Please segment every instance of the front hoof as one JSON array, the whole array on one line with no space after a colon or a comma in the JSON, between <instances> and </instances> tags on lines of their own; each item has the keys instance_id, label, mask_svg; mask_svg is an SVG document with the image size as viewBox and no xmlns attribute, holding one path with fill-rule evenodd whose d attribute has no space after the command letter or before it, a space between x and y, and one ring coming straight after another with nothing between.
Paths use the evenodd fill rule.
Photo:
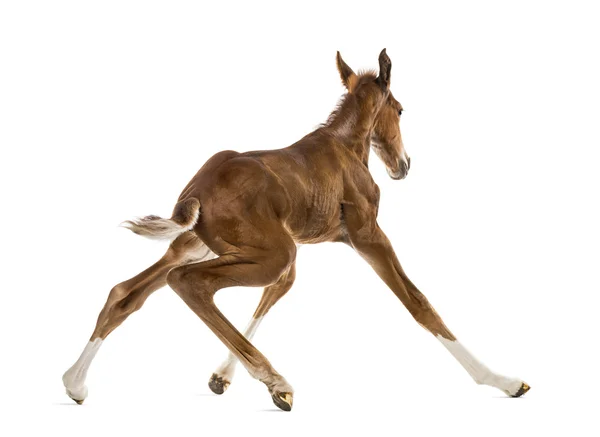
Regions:
<instances>
[{"instance_id":1,"label":"front hoof","mask_svg":"<svg viewBox=\"0 0 600 437\"><path fill-rule=\"evenodd\" d=\"M209 387L214 394L220 395L224 393L227 389L230 384L230 382L217 375L216 373L213 373L208 383Z\"/></svg>"},{"instance_id":2,"label":"front hoof","mask_svg":"<svg viewBox=\"0 0 600 437\"><path fill-rule=\"evenodd\" d=\"M527 392L530 390L530 386L527 384L523 382L517 392L513 395L511 395L511 397L516 398L518 398L522 396Z\"/></svg>"},{"instance_id":3,"label":"front hoof","mask_svg":"<svg viewBox=\"0 0 600 437\"><path fill-rule=\"evenodd\" d=\"M288 392L284 392L280 393L273 393L272 398L275 405L279 408L284 411L291 411L293 403L293 394Z\"/></svg>"}]
</instances>

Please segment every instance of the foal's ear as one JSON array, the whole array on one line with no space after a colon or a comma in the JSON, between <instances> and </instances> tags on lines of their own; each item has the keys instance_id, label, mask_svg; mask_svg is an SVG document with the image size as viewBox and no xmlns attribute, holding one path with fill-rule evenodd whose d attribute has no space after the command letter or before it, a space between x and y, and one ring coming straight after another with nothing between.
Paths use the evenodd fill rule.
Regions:
<instances>
[{"instance_id":1,"label":"foal's ear","mask_svg":"<svg viewBox=\"0 0 600 437\"><path fill-rule=\"evenodd\" d=\"M381 52L379 56L379 61L380 71L378 76L377 81L383 89L387 91L390 85L391 67L391 61L384 48Z\"/></svg>"},{"instance_id":2,"label":"foal's ear","mask_svg":"<svg viewBox=\"0 0 600 437\"><path fill-rule=\"evenodd\" d=\"M344 61L341 56L340 52L338 51L336 56L337 66L343 85L348 89L346 90L351 91L351 82L353 77L356 77L356 75L353 71Z\"/></svg>"}]
</instances>

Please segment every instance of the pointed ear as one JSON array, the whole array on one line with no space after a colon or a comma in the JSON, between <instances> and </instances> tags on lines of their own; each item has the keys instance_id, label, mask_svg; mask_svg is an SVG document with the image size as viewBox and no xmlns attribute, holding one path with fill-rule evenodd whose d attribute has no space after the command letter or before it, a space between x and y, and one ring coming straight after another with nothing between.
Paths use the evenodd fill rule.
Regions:
<instances>
[{"instance_id":1,"label":"pointed ear","mask_svg":"<svg viewBox=\"0 0 600 437\"><path fill-rule=\"evenodd\" d=\"M350 86L351 78L356 76L352 69L345 63L341 56L340 52L338 50L336 58L337 66L343 85L350 91Z\"/></svg>"},{"instance_id":2,"label":"pointed ear","mask_svg":"<svg viewBox=\"0 0 600 437\"><path fill-rule=\"evenodd\" d=\"M377 81L386 92L390 87L391 65L391 61L384 48L381 52L379 56L379 62L380 70L379 75Z\"/></svg>"}]
</instances>

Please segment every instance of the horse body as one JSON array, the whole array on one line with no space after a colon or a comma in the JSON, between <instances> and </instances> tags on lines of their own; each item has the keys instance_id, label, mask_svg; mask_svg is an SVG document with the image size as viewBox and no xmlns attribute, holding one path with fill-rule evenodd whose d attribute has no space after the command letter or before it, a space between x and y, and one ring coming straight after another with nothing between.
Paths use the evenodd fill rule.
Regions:
<instances>
[{"instance_id":1,"label":"horse body","mask_svg":"<svg viewBox=\"0 0 600 437\"><path fill-rule=\"evenodd\" d=\"M182 193L178 201L183 201L191 197L197 198L202 205L200 217L194 229L214 252L220 255L222 250L216 240L222 239L231 242L240 240L234 234L249 213L261 222L270 221L279 223L297 244L311 244L329 241L342 241L345 234L343 223L343 205L349 193L355 198L358 194L355 187L360 186L364 195L372 197L376 187L365 165L353 156L348 156L348 151L341 142L333 139L327 133L319 132L285 149L237 154L226 152L227 159L216 154L198 173ZM358 178L371 181L370 183L358 182ZM247 242L246 236L241 236L243 240ZM213 160L219 164L213 165Z\"/></svg>"},{"instance_id":2,"label":"horse body","mask_svg":"<svg viewBox=\"0 0 600 437\"><path fill-rule=\"evenodd\" d=\"M152 216L124 223L134 232L148 237L173 239L166 254L157 263L135 277L113 287L89 343L78 361L62 376L68 395L80 404L87 395L85 377L90 363L103 340L157 289L168 284L230 350L230 355L211 377L208 385L216 394L224 393L231 381L238 359L253 377L265 383L275 404L282 409L291 410L294 389L250 342L262 319L270 309L293 286L297 245L333 241L346 243L369 263L405 306L418 323L433 334L452 354L478 383L494 386L511 396L520 397L530 387L517 378L507 378L493 372L473 357L455 338L425 297L406 276L389 241L377 223L379 190L368 169L369 152L371 147L386 166L389 175L394 179L404 179L411 165L400 137L399 120L402 108L389 91L391 63L384 49L379 57L380 71L378 76L370 72L356 75L337 54L338 71L348 92L325 124L296 143L284 149L241 153L230 151L219 152L207 161L182 191L170 220ZM262 298L243 336L225 317L214 304L213 296L218 290L232 286L265 286Z\"/></svg>"}]
</instances>

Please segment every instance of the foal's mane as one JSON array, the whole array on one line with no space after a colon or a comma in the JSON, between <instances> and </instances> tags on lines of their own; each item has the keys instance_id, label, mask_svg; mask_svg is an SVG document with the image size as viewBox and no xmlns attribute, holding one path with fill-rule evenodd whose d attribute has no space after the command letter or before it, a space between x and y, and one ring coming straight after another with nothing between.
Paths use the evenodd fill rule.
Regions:
<instances>
[{"instance_id":1,"label":"foal's mane","mask_svg":"<svg viewBox=\"0 0 600 437\"><path fill-rule=\"evenodd\" d=\"M331 112L326 121L318 126L318 128L325 127L330 127L332 124L338 117L342 111L345 103L351 96L353 96L352 92L362 83L375 80L377 77L377 72L373 70L360 70L357 75L352 78L347 86L349 90L348 92L341 96L332 112Z\"/></svg>"}]
</instances>

